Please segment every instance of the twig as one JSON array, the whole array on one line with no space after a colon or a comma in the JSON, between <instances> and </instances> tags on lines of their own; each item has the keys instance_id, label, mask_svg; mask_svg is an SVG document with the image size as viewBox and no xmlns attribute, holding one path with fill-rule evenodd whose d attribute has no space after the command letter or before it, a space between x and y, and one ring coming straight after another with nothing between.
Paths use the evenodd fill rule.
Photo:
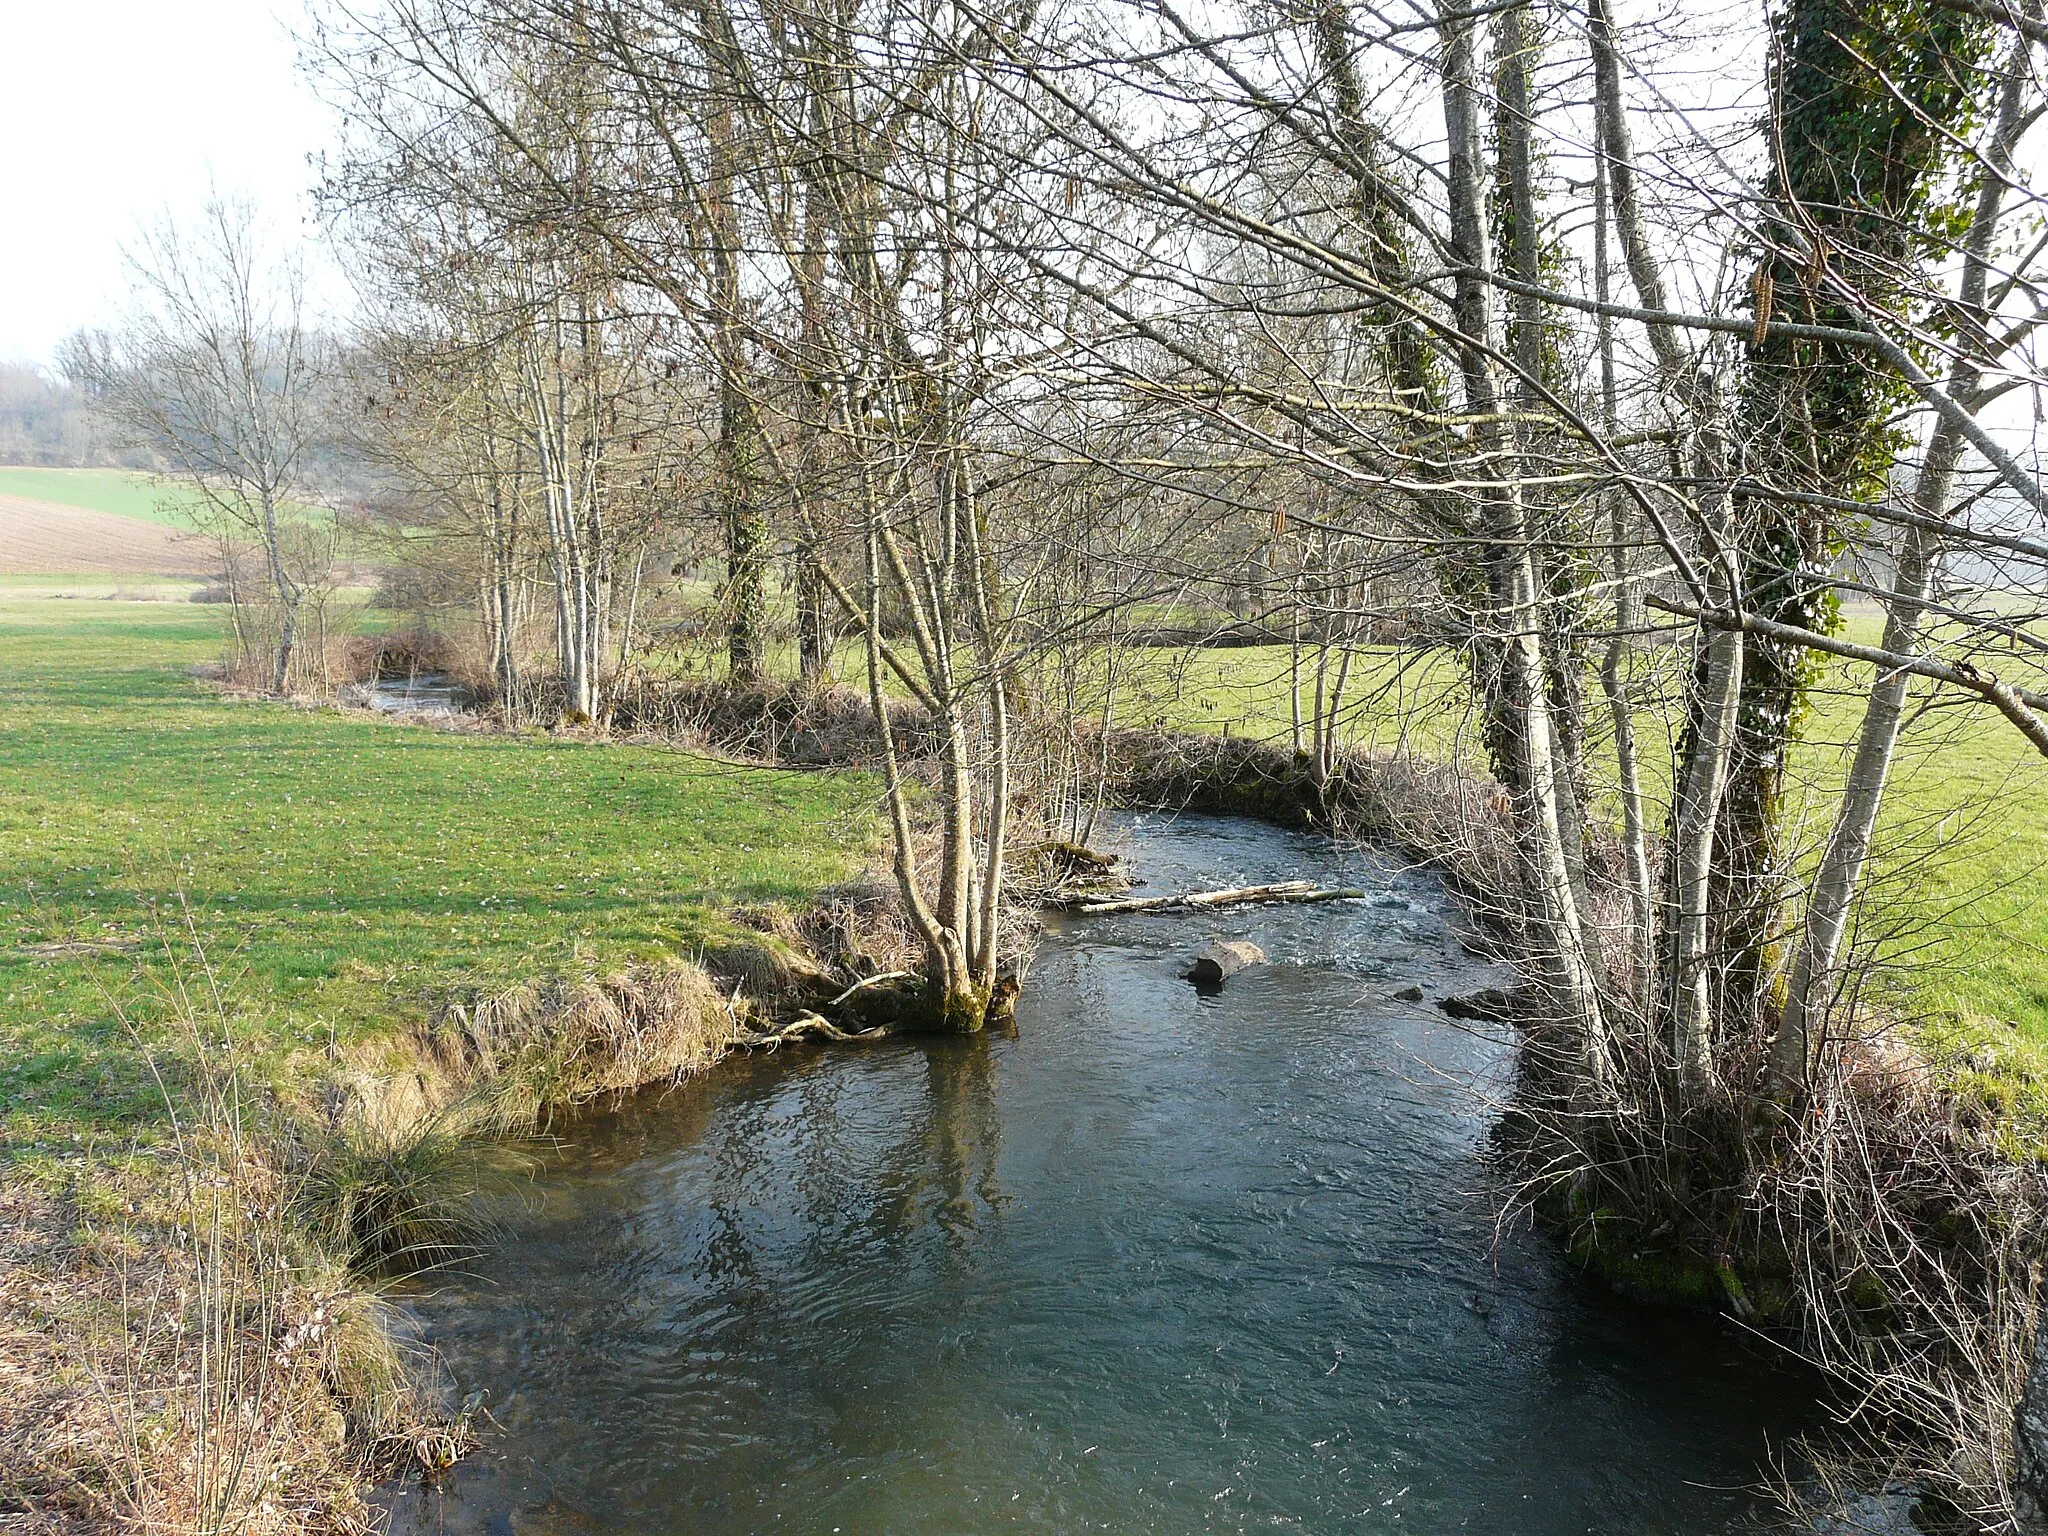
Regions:
<instances>
[{"instance_id":1,"label":"twig","mask_svg":"<svg viewBox=\"0 0 2048 1536\"><path fill-rule=\"evenodd\" d=\"M826 1006L837 1007L863 988L896 979L904 979L914 976L914 972L902 970L895 970L877 974L857 981L829 1002Z\"/></svg>"}]
</instances>

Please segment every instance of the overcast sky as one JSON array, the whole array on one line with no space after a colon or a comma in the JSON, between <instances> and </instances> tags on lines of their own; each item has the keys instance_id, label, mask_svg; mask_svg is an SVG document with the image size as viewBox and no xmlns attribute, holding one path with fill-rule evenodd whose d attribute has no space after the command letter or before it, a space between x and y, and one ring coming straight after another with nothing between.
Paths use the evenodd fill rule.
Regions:
<instances>
[{"instance_id":1,"label":"overcast sky","mask_svg":"<svg viewBox=\"0 0 2048 1536\"><path fill-rule=\"evenodd\" d=\"M302 14L293 0L19 0L5 5L5 45L0 50L0 204L10 215L0 242L0 358L47 362L57 342L75 327L107 320L124 287L119 250L142 222L202 205L210 180L225 194L253 196L283 234L298 234L308 210L304 194L314 176L307 157L329 143L332 119L299 77L287 24Z\"/></svg>"}]
</instances>

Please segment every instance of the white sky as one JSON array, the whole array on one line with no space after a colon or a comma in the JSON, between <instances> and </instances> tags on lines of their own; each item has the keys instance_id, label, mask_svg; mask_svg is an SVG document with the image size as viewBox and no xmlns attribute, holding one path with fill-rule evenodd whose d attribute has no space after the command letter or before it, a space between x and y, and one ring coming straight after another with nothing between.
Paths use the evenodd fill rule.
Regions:
<instances>
[{"instance_id":1,"label":"white sky","mask_svg":"<svg viewBox=\"0 0 2048 1536\"><path fill-rule=\"evenodd\" d=\"M9 215L0 228L0 358L48 362L56 343L74 327L108 321L125 288L119 247L166 211L185 216L203 204L210 186L257 201L280 238L300 234L315 173L308 158L332 139L332 117L295 70L296 51L286 27L302 14L293 0L0 0L0 207Z\"/></svg>"}]
</instances>

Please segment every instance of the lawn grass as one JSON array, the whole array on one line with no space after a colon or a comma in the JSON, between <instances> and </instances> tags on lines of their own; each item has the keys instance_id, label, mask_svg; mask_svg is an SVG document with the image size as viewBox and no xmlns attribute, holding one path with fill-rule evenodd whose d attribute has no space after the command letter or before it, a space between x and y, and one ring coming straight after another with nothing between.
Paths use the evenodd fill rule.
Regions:
<instances>
[{"instance_id":1,"label":"lawn grass","mask_svg":"<svg viewBox=\"0 0 2048 1536\"><path fill-rule=\"evenodd\" d=\"M688 948L721 925L718 908L733 901L796 900L855 871L876 838L875 785L859 776L748 769L670 750L401 726L361 714L222 699L188 676L189 665L221 654L219 611L186 605L41 599L0 592L0 961L0 1104L15 1148L132 1129L157 1113L156 1096L119 1012L139 1020L146 1035L165 1014L163 938L190 928L227 979L231 1010L272 1077L415 1020L449 988L510 983L565 967L601 967ZM106 946L96 953L52 954L51 945Z\"/></svg>"}]
</instances>

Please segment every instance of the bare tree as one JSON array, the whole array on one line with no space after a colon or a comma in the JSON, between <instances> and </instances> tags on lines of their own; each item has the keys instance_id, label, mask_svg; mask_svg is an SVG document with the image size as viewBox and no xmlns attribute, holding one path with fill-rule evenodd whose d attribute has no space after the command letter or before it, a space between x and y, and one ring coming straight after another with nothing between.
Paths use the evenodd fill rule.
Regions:
<instances>
[{"instance_id":1,"label":"bare tree","mask_svg":"<svg viewBox=\"0 0 2048 1536\"><path fill-rule=\"evenodd\" d=\"M215 198L191 227L165 221L130 251L131 301L119 330L75 336L62 359L67 373L87 386L96 408L123 441L152 455L187 483L222 529L259 547L277 628L269 679L276 692L287 689L301 642L303 610L324 576L317 543L307 538L305 498L319 423L326 344L305 325L303 275L295 257L270 247L253 204Z\"/></svg>"}]
</instances>

